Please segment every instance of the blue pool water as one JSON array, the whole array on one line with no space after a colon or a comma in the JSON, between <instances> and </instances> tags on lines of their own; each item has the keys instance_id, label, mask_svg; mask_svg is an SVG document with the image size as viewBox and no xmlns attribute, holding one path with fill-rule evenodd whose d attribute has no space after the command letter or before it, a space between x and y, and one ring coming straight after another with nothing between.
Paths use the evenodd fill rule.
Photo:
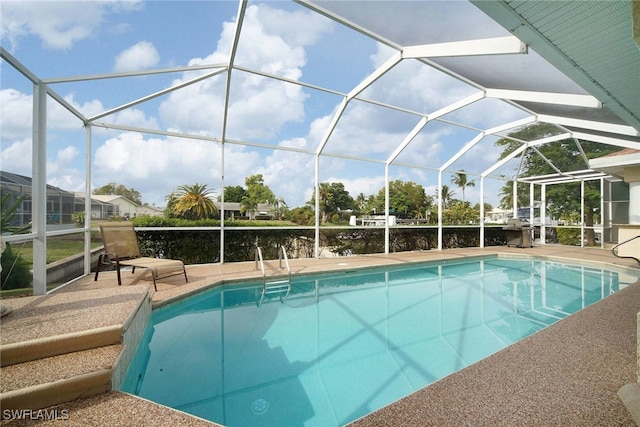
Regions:
<instances>
[{"instance_id":1,"label":"blue pool water","mask_svg":"<svg viewBox=\"0 0 640 427\"><path fill-rule=\"evenodd\" d=\"M293 277L291 294L284 303L275 298L259 306L261 282L219 287L154 311L150 322L123 384L123 390L171 407L229 426L338 426L350 422L459 370L609 295L638 279L611 271L537 260L487 258L464 262L422 264L309 276Z\"/></svg>"}]
</instances>

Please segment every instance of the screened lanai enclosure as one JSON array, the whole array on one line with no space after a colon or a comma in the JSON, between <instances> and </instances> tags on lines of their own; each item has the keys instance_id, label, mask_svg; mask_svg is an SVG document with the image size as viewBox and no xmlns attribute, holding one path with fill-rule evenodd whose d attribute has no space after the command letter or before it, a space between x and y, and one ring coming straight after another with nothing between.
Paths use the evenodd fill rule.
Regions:
<instances>
[{"instance_id":1,"label":"screened lanai enclosure","mask_svg":"<svg viewBox=\"0 0 640 427\"><path fill-rule=\"evenodd\" d=\"M27 227L26 234L11 234L4 229L2 239L14 246L26 240L33 249L33 293L46 293L49 242L70 235L84 239L83 275L91 272L92 190L111 182L139 190L144 202L160 211L176 188L196 182L213 189L220 211L220 226L189 228L193 232L212 233L217 262L228 262L229 240L237 231L222 189L244 185L246 177L259 175L288 208L310 205L315 213L315 224L268 227L292 231L312 249L296 256L321 256L328 231L336 238L356 239L354 230L375 231L383 243L373 251L388 253L398 250L399 236L433 236L416 249L447 249L463 229L475 246L491 245L509 217L518 217L537 225L536 244L556 243L552 230L575 229L583 246L591 234L597 246L618 241L617 225L640 224L640 7L633 1L298 1L49 2L7 1L2 4L2 171L25 178L20 187L2 181L2 193L24 197L15 212ZM322 223L322 183L342 183L354 200L381 194L385 204L375 212L352 212L349 225L333 226ZM394 198L393 184L399 182L419 184L431 201L423 212L404 213ZM74 196L74 220L56 217L56 193ZM452 194L460 207L477 207L474 218L447 217ZM574 205L572 218L562 216L568 197Z\"/></svg>"}]
</instances>

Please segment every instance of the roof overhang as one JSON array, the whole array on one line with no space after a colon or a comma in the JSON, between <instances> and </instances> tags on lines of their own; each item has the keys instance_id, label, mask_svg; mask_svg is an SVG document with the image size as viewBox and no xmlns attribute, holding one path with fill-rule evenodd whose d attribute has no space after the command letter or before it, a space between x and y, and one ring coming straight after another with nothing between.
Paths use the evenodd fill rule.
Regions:
<instances>
[{"instance_id":1,"label":"roof overhang","mask_svg":"<svg viewBox=\"0 0 640 427\"><path fill-rule=\"evenodd\" d=\"M592 169L596 170L624 179L624 172L625 168L636 167L640 167L640 151L633 151L625 154L605 156L590 160L589 164Z\"/></svg>"},{"instance_id":2,"label":"roof overhang","mask_svg":"<svg viewBox=\"0 0 640 427\"><path fill-rule=\"evenodd\" d=\"M572 2L558 1L554 2L498 0L494 1L470 0L473 4L521 40L601 102L606 107L636 129L640 131L640 56L638 48L640 6L637 1L594 2L580 1ZM584 48L587 40L589 47Z\"/></svg>"}]
</instances>

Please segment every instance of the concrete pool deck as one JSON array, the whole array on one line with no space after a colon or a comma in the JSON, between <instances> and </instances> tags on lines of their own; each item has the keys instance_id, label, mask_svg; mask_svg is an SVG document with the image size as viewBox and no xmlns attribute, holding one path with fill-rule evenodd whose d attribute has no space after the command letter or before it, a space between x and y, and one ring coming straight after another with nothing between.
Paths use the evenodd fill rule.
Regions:
<instances>
[{"instance_id":1,"label":"concrete pool deck","mask_svg":"<svg viewBox=\"0 0 640 427\"><path fill-rule=\"evenodd\" d=\"M637 382L637 314L640 310L640 283L637 283L487 358L354 422L353 426L419 425L636 425L616 393L624 384ZM100 331L102 336L117 335L141 301L150 297L156 307L188 294L197 292L217 282L261 277L253 262L187 266L189 283L179 276L159 280L156 293L146 273L123 273L123 286L118 288L115 273L103 271L96 282L89 275L47 296L4 299L3 303L12 306L14 312L2 318L0 341L4 365L6 356L20 358L28 343L50 345L63 336L85 342L93 340L91 331ZM392 264L465 258L495 254L539 256L558 260L567 259L590 265L602 263L631 268L640 274L635 260L615 258L609 250L548 245L531 248L493 247L315 259L290 259L292 274L360 268ZM103 391L95 388L92 396L78 396L72 401L47 408L47 414L61 415L65 425L145 425L162 426L214 424L106 387ZM34 361L26 361L2 367L2 399L17 389L36 390L42 382L70 381L70 377L94 378L96 372L109 372L117 360L120 349L117 342ZM3 425L53 425L62 421L35 419L8 419L3 410ZM268 275L281 273L277 261L266 262Z\"/></svg>"}]
</instances>

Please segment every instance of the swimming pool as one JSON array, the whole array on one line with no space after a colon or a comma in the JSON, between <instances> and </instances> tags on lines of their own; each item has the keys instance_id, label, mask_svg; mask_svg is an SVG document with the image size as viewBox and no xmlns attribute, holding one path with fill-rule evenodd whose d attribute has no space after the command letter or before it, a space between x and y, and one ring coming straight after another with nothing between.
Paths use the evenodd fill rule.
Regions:
<instances>
[{"instance_id":1,"label":"swimming pool","mask_svg":"<svg viewBox=\"0 0 640 427\"><path fill-rule=\"evenodd\" d=\"M261 282L218 287L155 311L123 384L122 390L228 426L343 425L409 394L469 365L609 295L638 279L617 272L532 259L508 259L494 257L462 262L432 263L294 277L291 294L283 304L276 298L259 306Z\"/></svg>"}]
</instances>

